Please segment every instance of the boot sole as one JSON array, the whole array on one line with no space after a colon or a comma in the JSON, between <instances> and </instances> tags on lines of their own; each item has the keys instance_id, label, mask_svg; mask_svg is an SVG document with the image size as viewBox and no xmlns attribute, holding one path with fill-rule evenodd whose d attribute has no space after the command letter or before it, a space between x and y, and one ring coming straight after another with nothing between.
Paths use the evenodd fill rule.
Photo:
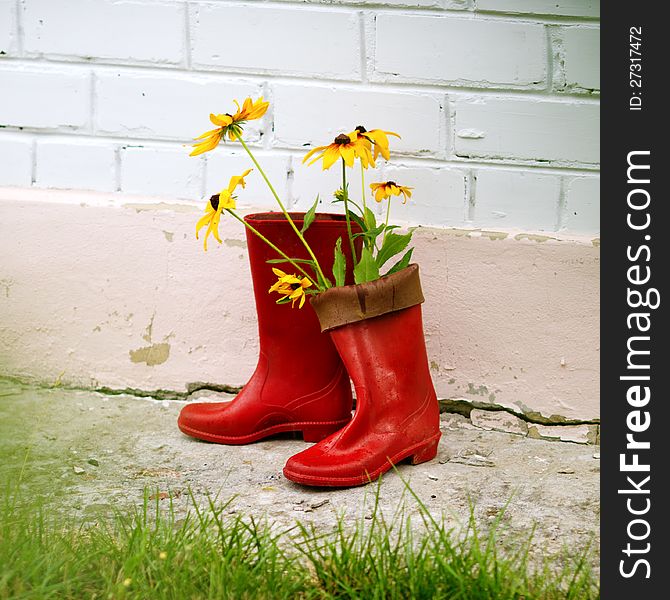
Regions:
<instances>
[{"instance_id":1,"label":"boot sole","mask_svg":"<svg viewBox=\"0 0 670 600\"><path fill-rule=\"evenodd\" d=\"M309 422L291 423L275 425L244 436L225 436L213 434L209 432L197 430L178 423L179 429L188 436L215 443L227 445L243 445L255 442L279 433L290 432L302 432L304 442L317 442L345 426L351 419L323 422Z\"/></svg>"},{"instance_id":2,"label":"boot sole","mask_svg":"<svg viewBox=\"0 0 670 600\"><path fill-rule=\"evenodd\" d=\"M435 458L437 454L438 445L441 435L441 431L430 438L408 448L388 459L386 463L373 472L351 477L323 477L306 475L292 472L284 466L283 473L287 479L299 484L320 487L353 487L367 484L374 481L397 464L406 459L411 457L411 464L416 465L426 462Z\"/></svg>"}]
</instances>

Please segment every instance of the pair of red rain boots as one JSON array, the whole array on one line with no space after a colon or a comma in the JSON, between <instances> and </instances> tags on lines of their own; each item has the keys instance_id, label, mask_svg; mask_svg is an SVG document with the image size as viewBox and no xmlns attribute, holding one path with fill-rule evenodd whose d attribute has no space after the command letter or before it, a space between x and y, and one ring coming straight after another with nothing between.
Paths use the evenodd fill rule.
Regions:
<instances>
[{"instance_id":1,"label":"pair of red rain boots","mask_svg":"<svg viewBox=\"0 0 670 600\"><path fill-rule=\"evenodd\" d=\"M247 241L259 327L260 353L257 369L238 396L232 402L187 404L179 414L178 425L183 433L203 440L230 445L250 443L278 433L290 431L302 432L305 442L319 442L289 459L283 471L288 479L305 485L347 487L370 482L402 460L410 458L415 465L435 457L440 436L438 404L428 369L420 307L423 300L418 282L418 269L415 265L384 279L393 289L391 294L380 292L381 280L362 285L333 288L313 302L319 316L310 305L300 309L278 304L268 291L276 279L267 260L277 258L275 252L247 229ZM326 274L332 270L336 240L348 236L344 216L320 214L304 234ZM247 216L246 221L291 257L306 258L306 250L280 213L263 213ZM351 376L356 393L356 409L352 418ZM296 214L291 216L300 228L303 214ZM349 253L346 264L353 264Z\"/></svg>"}]
</instances>

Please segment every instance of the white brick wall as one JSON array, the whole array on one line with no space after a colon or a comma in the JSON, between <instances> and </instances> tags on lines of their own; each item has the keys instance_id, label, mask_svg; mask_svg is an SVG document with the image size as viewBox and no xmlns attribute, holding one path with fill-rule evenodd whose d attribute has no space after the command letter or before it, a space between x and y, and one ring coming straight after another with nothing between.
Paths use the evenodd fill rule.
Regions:
<instances>
[{"instance_id":1,"label":"white brick wall","mask_svg":"<svg viewBox=\"0 0 670 600\"><path fill-rule=\"evenodd\" d=\"M92 140L73 140L60 137L56 139L48 138L38 140L36 146L36 159L35 184L40 187L94 189L104 191L116 191L116 161L114 149L109 145Z\"/></svg>"},{"instance_id":2,"label":"white brick wall","mask_svg":"<svg viewBox=\"0 0 670 600\"><path fill-rule=\"evenodd\" d=\"M376 18L376 36L375 79L381 74L386 81L396 80L418 82L454 83L476 87L542 87L546 79L546 36L543 26L530 23L520 23L427 16L408 16L400 14L383 14Z\"/></svg>"},{"instance_id":3,"label":"white brick wall","mask_svg":"<svg viewBox=\"0 0 670 600\"><path fill-rule=\"evenodd\" d=\"M455 152L457 156L469 158L499 159L567 163L578 165L596 165L599 160L599 106L592 103L559 102L547 100L488 97L457 99L455 111Z\"/></svg>"},{"instance_id":4,"label":"white brick wall","mask_svg":"<svg viewBox=\"0 0 670 600\"><path fill-rule=\"evenodd\" d=\"M16 35L16 27L15 10L16 4L14 0L0 0L0 56L8 54L14 50L14 42Z\"/></svg>"},{"instance_id":5,"label":"white brick wall","mask_svg":"<svg viewBox=\"0 0 670 600\"><path fill-rule=\"evenodd\" d=\"M85 69L35 64L19 65L13 62L4 62L0 63L0 122L3 126L48 129L73 128L83 128L88 124L90 115L90 80L91 76L89 70Z\"/></svg>"},{"instance_id":6,"label":"white brick wall","mask_svg":"<svg viewBox=\"0 0 670 600\"><path fill-rule=\"evenodd\" d=\"M600 178L588 177L578 177L568 181L566 187L566 194L562 222L564 228L571 231L587 232L599 230L600 208L598 200L600 195Z\"/></svg>"},{"instance_id":7,"label":"white brick wall","mask_svg":"<svg viewBox=\"0 0 670 600\"><path fill-rule=\"evenodd\" d=\"M33 143L31 139L25 136L17 136L10 134L3 134L0 138L0 177L0 181L5 185L26 187L31 185L32 181L32 149Z\"/></svg>"},{"instance_id":8,"label":"white brick wall","mask_svg":"<svg viewBox=\"0 0 670 600\"><path fill-rule=\"evenodd\" d=\"M557 38L558 61L555 75L557 84L567 88L580 88L586 90L600 90L600 57L599 53L600 41L600 32L598 28L573 27L560 28Z\"/></svg>"},{"instance_id":9,"label":"white brick wall","mask_svg":"<svg viewBox=\"0 0 670 600\"><path fill-rule=\"evenodd\" d=\"M244 156L234 143L200 159L188 158L190 139L208 129L208 113L230 111L232 99L263 94L273 103L264 120L248 124L247 136L261 156L277 188L291 206L305 209L320 192L326 210L339 177L335 168L324 175L317 166L307 169L300 162L309 145L328 143L336 134L360 124L398 131L403 139L392 140L393 162L368 175L368 182L391 177L416 188L412 202L393 210L398 218L425 225L597 233L598 228L599 2L595 0L277 0L273 2L191 0L0 0L0 185L77 188L165 195L198 200L221 189L230 175L246 167ZM271 207L271 199L256 179L240 197L240 204ZM350 173L351 191L360 196L359 172Z\"/></svg>"},{"instance_id":10,"label":"white brick wall","mask_svg":"<svg viewBox=\"0 0 670 600\"><path fill-rule=\"evenodd\" d=\"M248 5L237 6L203 4L195 7L192 22L193 64L200 66L213 66L228 70L312 76L352 80L360 78L360 45L357 14L353 12L296 9L292 7L278 8Z\"/></svg>"},{"instance_id":11,"label":"white brick wall","mask_svg":"<svg viewBox=\"0 0 670 600\"><path fill-rule=\"evenodd\" d=\"M30 0L23 4L23 42L26 55L71 56L83 58L106 59L121 59L154 63L180 63L184 55L183 15L184 6L179 3L154 2L150 0L117 2L110 0Z\"/></svg>"},{"instance_id":12,"label":"white brick wall","mask_svg":"<svg viewBox=\"0 0 670 600\"><path fill-rule=\"evenodd\" d=\"M548 175L497 170L481 170L476 175L476 200L473 219L475 225L489 229L504 229L512 227L529 230L552 231L556 226L560 193L560 178Z\"/></svg>"}]
</instances>

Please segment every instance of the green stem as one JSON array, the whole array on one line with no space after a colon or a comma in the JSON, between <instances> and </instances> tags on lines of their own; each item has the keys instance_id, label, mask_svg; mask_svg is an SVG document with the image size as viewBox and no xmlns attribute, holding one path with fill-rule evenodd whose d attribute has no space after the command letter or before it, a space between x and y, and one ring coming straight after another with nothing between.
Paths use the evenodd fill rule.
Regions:
<instances>
[{"instance_id":1,"label":"green stem","mask_svg":"<svg viewBox=\"0 0 670 600\"><path fill-rule=\"evenodd\" d=\"M285 259L306 277L318 288L320 287L317 283L300 265L296 263L282 251L271 242L257 230L238 215L231 209L226 209L226 211L239 221L253 233L280 255L281 257Z\"/></svg>"},{"instance_id":2,"label":"green stem","mask_svg":"<svg viewBox=\"0 0 670 600\"><path fill-rule=\"evenodd\" d=\"M365 219L366 199L365 175L365 169L364 169L362 161L361 162L360 166L361 168L362 193L363 212L363 216Z\"/></svg>"},{"instance_id":3,"label":"green stem","mask_svg":"<svg viewBox=\"0 0 670 600\"><path fill-rule=\"evenodd\" d=\"M391 199L389 196L388 201L386 214L384 234L382 241L382 246L383 246L386 236L387 233L386 228L388 225L389 218L391 205Z\"/></svg>"},{"instance_id":4,"label":"green stem","mask_svg":"<svg viewBox=\"0 0 670 600\"><path fill-rule=\"evenodd\" d=\"M235 133L235 137L241 144L262 176L268 186L279 206L282 212L292 228L303 244L314 262L317 271L325 285L327 280L322 270L318 261L311 248L295 224L264 171L248 147L243 140L241 136Z\"/></svg>"},{"instance_id":5,"label":"green stem","mask_svg":"<svg viewBox=\"0 0 670 600\"><path fill-rule=\"evenodd\" d=\"M348 193L346 183L346 164L343 158L342 160L342 179L343 183L342 185L346 222L348 235L351 249L353 264L355 267L357 261L352 231L348 205Z\"/></svg>"}]
</instances>

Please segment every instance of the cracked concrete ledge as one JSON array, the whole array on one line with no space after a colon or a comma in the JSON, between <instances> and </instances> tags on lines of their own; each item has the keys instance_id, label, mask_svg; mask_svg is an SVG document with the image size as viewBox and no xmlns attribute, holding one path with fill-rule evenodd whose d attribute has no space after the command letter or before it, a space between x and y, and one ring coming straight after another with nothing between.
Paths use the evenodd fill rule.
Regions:
<instances>
[{"instance_id":1,"label":"cracked concrete ledge","mask_svg":"<svg viewBox=\"0 0 670 600\"><path fill-rule=\"evenodd\" d=\"M457 414L469 420L475 427L490 431L497 431L539 439L596 445L600 443L600 419L584 420L569 419L559 415L545 416L533 411L521 412L501 405L461 399L439 399L440 413ZM215 399L220 395L219 401L228 401L241 390L242 386L201 382L191 382L186 385L186 391L166 390L143 390L135 388L114 389L109 387L45 386L24 381L18 378L2 377L1 379L22 386L29 386L44 389L59 389L100 393L107 396L131 396L159 401L176 401L187 402L203 396Z\"/></svg>"}]
</instances>

